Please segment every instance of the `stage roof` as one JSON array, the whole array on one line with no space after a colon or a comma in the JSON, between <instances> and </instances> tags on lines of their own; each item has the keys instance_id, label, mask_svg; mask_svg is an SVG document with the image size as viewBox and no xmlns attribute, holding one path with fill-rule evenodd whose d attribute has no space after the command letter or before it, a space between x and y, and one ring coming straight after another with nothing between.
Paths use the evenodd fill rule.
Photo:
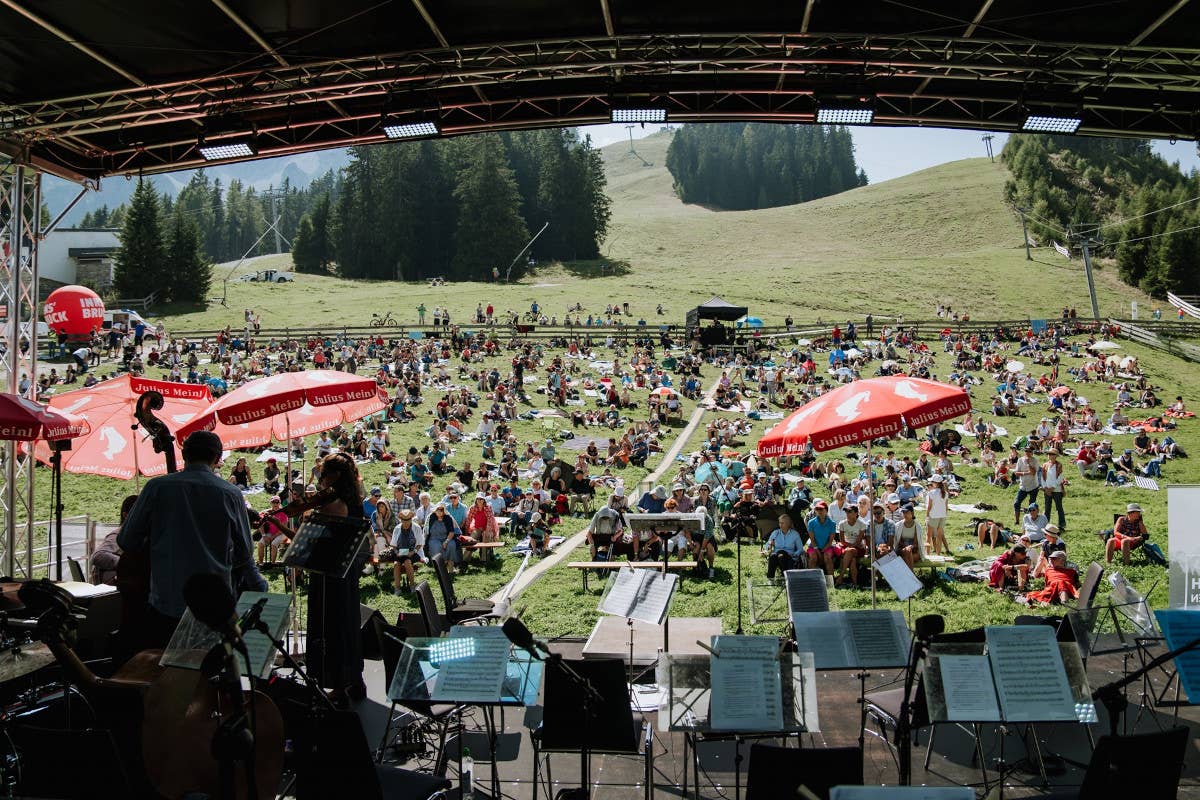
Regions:
<instances>
[{"instance_id":1,"label":"stage roof","mask_svg":"<svg viewBox=\"0 0 1200 800\"><path fill-rule=\"evenodd\" d=\"M914 125L1002 131L1018 130L1027 113L1083 114L1082 134L1195 139L1200 121L1200 0L1115 0L1094 2L901 0L744 0L734 3L705 0L338 0L0 0L0 151L75 181L199 166L198 139L217 144L252 134L260 157L384 141L383 117L413 111L436 118L444 134L609 122L614 103L666 107L671 122L738 120L813 123L817 102L849 97L874 103L875 125Z\"/></svg>"}]
</instances>

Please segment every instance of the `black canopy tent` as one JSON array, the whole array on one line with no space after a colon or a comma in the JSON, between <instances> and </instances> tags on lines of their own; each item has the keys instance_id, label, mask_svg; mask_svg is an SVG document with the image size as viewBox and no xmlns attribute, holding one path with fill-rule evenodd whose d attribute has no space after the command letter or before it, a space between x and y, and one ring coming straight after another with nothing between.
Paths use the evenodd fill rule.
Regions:
<instances>
[{"instance_id":1,"label":"black canopy tent","mask_svg":"<svg viewBox=\"0 0 1200 800\"><path fill-rule=\"evenodd\" d=\"M719 297L715 296L708 301L688 311L686 317L686 332L689 339L694 335L695 330L699 327L702 320L714 320L733 321L747 315L748 311L746 307L733 305ZM706 341L705 332L701 331L702 344L723 344L725 338L724 333L719 337L721 341Z\"/></svg>"}]
</instances>

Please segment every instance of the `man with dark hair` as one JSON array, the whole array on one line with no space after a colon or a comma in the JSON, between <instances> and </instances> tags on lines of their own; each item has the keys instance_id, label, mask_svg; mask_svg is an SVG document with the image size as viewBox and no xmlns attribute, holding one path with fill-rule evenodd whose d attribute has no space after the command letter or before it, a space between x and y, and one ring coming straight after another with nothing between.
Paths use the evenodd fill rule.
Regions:
<instances>
[{"instance_id":1,"label":"man with dark hair","mask_svg":"<svg viewBox=\"0 0 1200 800\"><path fill-rule=\"evenodd\" d=\"M183 445L184 470L148 480L118 535L117 543L125 553L149 549L150 570L149 611L143 637L143 647L165 647L186 608L182 589L189 578L200 573L217 574L229 581L235 597L241 590L267 591L267 584L255 566L245 502L239 489L215 472L222 459L223 444L216 434L200 430L190 435Z\"/></svg>"}]
</instances>

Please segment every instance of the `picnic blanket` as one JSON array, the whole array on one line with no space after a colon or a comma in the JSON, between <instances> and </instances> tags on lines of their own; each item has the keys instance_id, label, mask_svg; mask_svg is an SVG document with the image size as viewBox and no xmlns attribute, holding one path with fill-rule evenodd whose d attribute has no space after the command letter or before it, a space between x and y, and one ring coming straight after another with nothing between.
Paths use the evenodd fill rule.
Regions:
<instances>
[{"instance_id":1,"label":"picnic blanket","mask_svg":"<svg viewBox=\"0 0 1200 800\"><path fill-rule=\"evenodd\" d=\"M1153 478L1137 475L1133 475L1133 483L1140 488L1155 491L1159 491L1159 485Z\"/></svg>"},{"instance_id":2,"label":"picnic blanket","mask_svg":"<svg viewBox=\"0 0 1200 800\"><path fill-rule=\"evenodd\" d=\"M967 428L961 424L955 424L955 430L965 437L973 437L977 435L976 432ZM1006 428L999 426L994 427L996 437L997 436L1003 437L1008 435L1008 432Z\"/></svg>"},{"instance_id":3,"label":"picnic blanket","mask_svg":"<svg viewBox=\"0 0 1200 800\"><path fill-rule=\"evenodd\" d=\"M981 508L975 504L951 503L947 507L952 511L971 514L989 514L992 509Z\"/></svg>"},{"instance_id":4,"label":"picnic blanket","mask_svg":"<svg viewBox=\"0 0 1200 800\"><path fill-rule=\"evenodd\" d=\"M524 554L530 552L530 538L526 536L512 548L511 552L515 554ZM547 551L551 551L564 541L566 537L560 536L550 536L546 544Z\"/></svg>"},{"instance_id":5,"label":"picnic blanket","mask_svg":"<svg viewBox=\"0 0 1200 800\"><path fill-rule=\"evenodd\" d=\"M1191 418L1195 416L1194 412L1189 411L1179 412L1169 410L1165 410L1163 416L1178 419L1187 418Z\"/></svg>"}]
</instances>

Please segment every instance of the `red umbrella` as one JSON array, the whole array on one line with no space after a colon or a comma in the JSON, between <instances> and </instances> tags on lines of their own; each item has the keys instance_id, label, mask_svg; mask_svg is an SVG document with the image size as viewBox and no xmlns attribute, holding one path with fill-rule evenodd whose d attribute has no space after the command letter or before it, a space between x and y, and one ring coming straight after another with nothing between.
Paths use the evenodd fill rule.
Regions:
<instances>
[{"instance_id":1,"label":"red umbrella","mask_svg":"<svg viewBox=\"0 0 1200 800\"><path fill-rule=\"evenodd\" d=\"M907 376L886 376L855 381L841 386L810 401L773 428L758 442L757 453L760 458L785 457L801 453L811 440L814 450L825 451L899 433L906 423L911 428L924 427L961 416L970 411L971 401L965 390L955 386Z\"/></svg>"},{"instance_id":2,"label":"red umbrella","mask_svg":"<svg viewBox=\"0 0 1200 800\"><path fill-rule=\"evenodd\" d=\"M71 450L63 453L63 466L68 472L101 475L126 480L133 479L138 472L146 476L162 475L167 471L163 456L154 452L152 442L143 435L132 430L136 402L143 392L154 390L164 395L164 407L158 415L181 443L178 429L204 410L212 401L207 385L172 382L133 377L126 375L99 383L94 386L56 395L49 403L54 410L78 414L90 424L91 432L76 442ZM39 462L51 463L51 450L44 442L38 442L33 451Z\"/></svg>"},{"instance_id":3,"label":"red umbrella","mask_svg":"<svg viewBox=\"0 0 1200 800\"><path fill-rule=\"evenodd\" d=\"M841 386L810 401L768 432L758 443L757 452L760 457L785 457L802 452L809 440L817 452L867 442L867 477L873 476L873 464L870 459L870 441L876 438L899 433L905 425L915 429L946 421L966 414L971 408L970 398L962 388L929 380L900 375L858 380ZM872 569L872 608L875 604L876 571ZM869 495L874 496L873 481L869 480Z\"/></svg>"},{"instance_id":4,"label":"red umbrella","mask_svg":"<svg viewBox=\"0 0 1200 800\"><path fill-rule=\"evenodd\" d=\"M251 381L221 397L181 429L178 434L183 438L197 430L215 430L220 436L224 431L232 440L250 432L252 424L267 421L283 415L288 422L295 420L290 435L304 435L333 427L341 423L381 410L388 401L386 393L370 378L332 370L309 370L283 373ZM222 435L222 441L229 447L253 445L234 445ZM260 427L258 436L270 431L270 426ZM347 410L359 416L347 417ZM269 439L252 444L265 444ZM306 406L312 413L305 414Z\"/></svg>"},{"instance_id":5,"label":"red umbrella","mask_svg":"<svg viewBox=\"0 0 1200 800\"><path fill-rule=\"evenodd\" d=\"M14 394L0 393L0 440L31 441L37 439L56 441L75 438L90 433L91 428L87 420L75 414L50 408Z\"/></svg>"},{"instance_id":6,"label":"red umbrella","mask_svg":"<svg viewBox=\"0 0 1200 800\"><path fill-rule=\"evenodd\" d=\"M75 438L90 431L90 426L86 420L74 414L53 410L28 399L12 394L0 393L0 439L28 442L37 439L59 442ZM62 514L61 491L61 454L63 445L56 445L54 455L51 460L52 467L51 486L54 503L54 511L57 564L57 580L62 581Z\"/></svg>"}]
</instances>

